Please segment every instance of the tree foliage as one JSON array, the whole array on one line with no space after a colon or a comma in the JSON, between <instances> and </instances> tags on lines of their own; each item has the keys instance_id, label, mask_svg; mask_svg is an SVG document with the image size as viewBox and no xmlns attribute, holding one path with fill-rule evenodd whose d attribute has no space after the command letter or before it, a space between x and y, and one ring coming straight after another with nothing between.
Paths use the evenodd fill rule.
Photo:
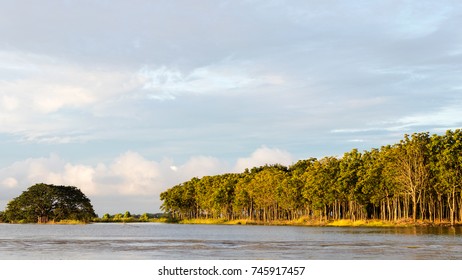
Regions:
<instances>
[{"instance_id":1,"label":"tree foliage","mask_svg":"<svg viewBox=\"0 0 462 280\"><path fill-rule=\"evenodd\" d=\"M73 220L88 221L97 216L96 215L90 201L78 188L71 186L58 186L41 183L31 186L19 196L9 202L5 211L4 216L5 220L11 222L45 223L49 221Z\"/></svg>"},{"instance_id":2,"label":"tree foliage","mask_svg":"<svg viewBox=\"0 0 462 280\"><path fill-rule=\"evenodd\" d=\"M271 165L256 167L239 174L226 174L192 179L169 189L161 194L162 208L178 219L191 218L209 218L248 219L267 222L274 220L292 220L307 216L314 219L326 220L347 219L380 219L390 221L404 219L419 220L462 222L462 131L458 129L454 131L449 130L443 135L429 135L429 133L415 133L411 135L405 135L403 140L396 144L386 146L361 153L356 148L340 157L313 158L299 161L291 166Z\"/></svg>"}]
</instances>

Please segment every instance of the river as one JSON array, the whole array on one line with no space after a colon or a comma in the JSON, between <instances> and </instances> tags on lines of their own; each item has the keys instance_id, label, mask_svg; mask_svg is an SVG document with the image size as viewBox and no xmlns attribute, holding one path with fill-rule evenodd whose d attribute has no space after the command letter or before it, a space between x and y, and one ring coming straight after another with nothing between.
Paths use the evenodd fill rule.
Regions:
<instances>
[{"instance_id":1,"label":"river","mask_svg":"<svg viewBox=\"0 0 462 280\"><path fill-rule=\"evenodd\" d=\"M462 259L462 227L436 227L380 228L267 226L215 225L191 225L148 223L110 224L96 223L98 224L75 225L0 224L0 259L27 260L43 259L48 260L64 259L71 260L114 260L137 259L152 260L163 259L284 259L325 260L360 260L376 259L380 260L399 259L417 260L424 259L438 260Z\"/></svg>"}]
</instances>

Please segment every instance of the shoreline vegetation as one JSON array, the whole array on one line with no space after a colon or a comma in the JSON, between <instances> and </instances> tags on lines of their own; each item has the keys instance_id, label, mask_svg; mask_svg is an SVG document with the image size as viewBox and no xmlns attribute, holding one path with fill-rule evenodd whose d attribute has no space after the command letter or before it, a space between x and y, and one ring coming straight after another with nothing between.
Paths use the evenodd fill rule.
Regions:
<instances>
[{"instance_id":1,"label":"shoreline vegetation","mask_svg":"<svg viewBox=\"0 0 462 280\"><path fill-rule=\"evenodd\" d=\"M306 216L295 220L275 220L268 222L245 219L240 219L228 220L224 218L209 218L175 219L172 215L165 213L161 213L151 214L145 213L141 215L131 215L128 211L123 215L119 213L114 215L104 214L102 218L97 218L93 219L92 223L157 223L180 224L224 225L249 225L278 226L286 226L339 227L424 227L428 226L433 227L444 227L451 226L451 222L447 220L437 221L421 220L413 221L410 219L404 219L393 221L385 221L377 219L368 219L352 220L348 219L330 220L324 220L317 218L314 219ZM462 226L462 223L456 223L452 226Z\"/></svg>"},{"instance_id":2,"label":"shoreline vegetation","mask_svg":"<svg viewBox=\"0 0 462 280\"><path fill-rule=\"evenodd\" d=\"M462 223L462 133L460 129L446 131L444 135L431 135L427 132L407 135L398 143L361 152L356 149L345 153L342 157L334 156L301 160L288 167L279 164L256 167L246 170L242 173L232 173L194 178L174 186L159 195L163 203L161 209L175 220L182 221L203 221L224 219L230 223L237 221L248 221L259 224L313 224L338 226L343 225L400 225L401 223L415 225L432 225L447 224L454 225Z\"/></svg>"},{"instance_id":3,"label":"shoreline vegetation","mask_svg":"<svg viewBox=\"0 0 462 280\"><path fill-rule=\"evenodd\" d=\"M314 227L355 227L359 228L370 227L387 227L391 228L396 227L454 227L462 226L462 223L457 223L452 225L449 221L436 222L436 223L428 221L417 221L415 222L403 220L403 221L390 222L379 220L358 220L354 221L350 220L321 221L317 220L300 220L292 221L280 220L267 223L250 220L236 220L214 219L189 219L177 221L173 221L166 218L153 218L146 221L143 221L136 219L103 221L99 218L95 218L93 221L63 220L57 222L53 221L49 221L46 223L42 223L42 225L83 225L101 223L117 223L121 224L132 223L157 223L180 224L216 225L236 225L259 226L291 226ZM31 224L24 222L10 223L13 224Z\"/></svg>"},{"instance_id":4,"label":"shoreline vegetation","mask_svg":"<svg viewBox=\"0 0 462 280\"><path fill-rule=\"evenodd\" d=\"M355 221L346 219L326 221L302 219L290 221L284 220L278 220L267 223L251 220L236 220L214 219L188 219L169 223L188 224L205 224L228 225L256 225L279 226L290 226L335 227L413 227L420 226L424 227L428 226L435 227L439 226L444 227L451 226L450 221L435 222L425 221L418 221L414 222L411 220L402 220L393 222L374 219L375 220L355 220ZM454 226L462 226L461 222L453 225Z\"/></svg>"},{"instance_id":5,"label":"shoreline vegetation","mask_svg":"<svg viewBox=\"0 0 462 280\"><path fill-rule=\"evenodd\" d=\"M447 130L444 135L431 135L427 132L407 135L399 143L360 153L356 148L340 157L311 158L299 161L288 167L279 164L254 167L241 173L232 173L194 178L170 188L160 194L162 213L133 215L128 211L112 215L108 213L99 218L95 213L89 199L75 186L58 186L41 183L34 185L8 203L6 210L0 213L0 222L59 224L156 222L166 223L195 224L287 225L300 226L367 226L372 227L433 226L462 226L462 135L462 129Z\"/></svg>"},{"instance_id":6,"label":"shoreline vegetation","mask_svg":"<svg viewBox=\"0 0 462 280\"><path fill-rule=\"evenodd\" d=\"M174 218L170 215L164 213L148 214L149 213L131 215L128 210L124 215L119 213L114 215L104 214L102 218L97 217L90 220L82 221L84 220L65 219L57 221L52 220L41 224L46 225L81 225L103 223L117 223L121 224L132 223L156 223L179 224L221 225L237 225L260 226L295 226L318 227L390 227L441 227L462 226L462 223L454 223L452 226L450 221L446 220L438 221L422 220L412 221L412 219L404 219L393 221L385 221L378 219L366 219L352 220L348 219L330 220L324 220L317 218L304 217L294 220L275 220L268 222L245 219L228 220L224 218L203 218L183 219L181 220ZM8 222L12 224L31 224L31 222L20 220L22 221Z\"/></svg>"},{"instance_id":7,"label":"shoreline vegetation","mask_svg":"<svg viewBox=\"0 0 462 280\"><path fill-rule=\"evenodd\" d=\"M295 220L276 220L269 222L242 219L232 220L228 220L221 218L206 218L176 220L165 216L161 216L156 218L143 219L139 219L139 214L128 219L124 218L115 220L111 219L103 219L97 218L93 220L93 223L159 223L182 224L222 225L248 225L277 226L296 226L319 227L428 227L446 227L451 226L450 221L432 222L428 220L419 220L415 222L409 219L404 219L396 221L384 221L376 219L362 220L351 220L347 219L333 220L326 221L317 219L312 219L305 217ZM452 226L462 226L462 223L457 223Z\"/></svg>"}]
</instances>

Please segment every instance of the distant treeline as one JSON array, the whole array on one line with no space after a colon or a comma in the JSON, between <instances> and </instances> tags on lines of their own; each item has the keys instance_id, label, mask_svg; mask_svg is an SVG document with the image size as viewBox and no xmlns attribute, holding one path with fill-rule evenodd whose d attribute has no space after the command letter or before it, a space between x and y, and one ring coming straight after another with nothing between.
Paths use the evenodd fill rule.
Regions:
<instances>
[{"instance_id":1,"label":"distant treeline","mask_svg":"<svg viewBox=\"0 0 462 280\"><path fill-rule=\"evenodd\" d=\"M124 214L120 213L119 213L112 215L108 213L105 213L102 218L97 218L93 219L93 222L110 223L119 223L140 222L155 222L160 221L161 217L162 219L164 215L163 213L158 213L154 214L150 213L136 214L131 215L130 211L126 211Z\"/></svg>"},{"instance_id":2,"label":"distant treeline","mask_svg":"<svg viewBox=\"0 0 462 280\"><path fill-rule=\"evenodd\" d=\"M268 165L251 169L239 174L226 174L192 179L169 189L160 195L163 202L162 209L177 219L207 218L242 219L269 222L276 220L295 220L303 217L322 220L355 219L378 219L386 221L411 220L426 220L432 222L448 221L452 224L462 221L462 133L459 129L447 131L445 135L431 135L427 133L417 133L405 136L399 143L360 153L356 148L339 158L335 157L313 158L302 160L288 167L280 165Z\"/></svg>"}]
</instances>

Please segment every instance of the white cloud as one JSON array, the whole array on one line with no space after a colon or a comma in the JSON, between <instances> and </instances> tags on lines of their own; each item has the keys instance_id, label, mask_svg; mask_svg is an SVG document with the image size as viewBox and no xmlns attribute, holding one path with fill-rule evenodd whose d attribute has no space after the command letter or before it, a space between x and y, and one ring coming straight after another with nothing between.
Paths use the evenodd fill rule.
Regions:
<instances>
[{"instance_id":1,"label":"white cloud","mask_svg":"<svg viewBox=\"0 0 462 280\"><path fill-rule=\"evenodd\" d=\"M193 157L183 164L179 166L175 170L171 168L172 160L152 161L147 159L135 152L129 151L120 155L108 163L98 163L94 165L89 165L67 162L55 154L42 158L31 158L16 162L11 165L0 170L0 188L15 190L16 196L27 187L41 182L59 185L70 185L79 187L87 196L102 197L112 196L119 197L132 197L141 196L152 197L158 200L159 193L167 188L195 177L220 173L225 171L224 164L215 158L202 156Z\"/></svg>"},{"instance_id":2,"label":"white cloud","mask_svg":"<svg viewBox=\"0 0 462 280\"><path fill-rule=\"evenodd\" d=\"M250 157L244 158L239 158L234 168L236 172L243 172L247 168L262 166L266 164L280 164L288 166L293 163L293 158L291 154L286 151L278 149L274 149L263 146L252 153Z\"/></svg>"},{"instance_id":3,"label":"white cloud","mask_svg":"<svg viewBox=\"0 0 462 280\"><path fill-rule=\"evenodd\" d=\"M348 141L348 142L357 143L362 143L366 141L363 139L351 139L349 140Z\"/></svg>"},{"instance_id":4,"label":"white cloud","mask_svg":"<svg viewBox=\"0 0 462 280\"><path fill-rule=\"evenodd\" d=\"M107 68L103 66L94 67L72 63L59 58L16 51L0 51L0 58L4 58L6 62L1 66L5 69L11 70L12 65L16 65L14 78L0 76L0 133L12 134L23 140L36 142L57 143L81 142L100 137L104 129L110 127L113 132L120 123L130 123L131 128L142 126L141 118L155 114L155 112L140 107L140 100L147 98L164 100L177 98L185 94L225 94L248 91L256 92L257 88L264 86L283 86L286 80L285 76L273 71L263 70L254 63L229 59L203 66L193 68L189 71L169 66L162 66L158 68L144 67L138 71L133 71L129 68L119 69L112 65Z\"/></svg>"},{"instance_id":5,"label":"white cloud","mask_svg":"<svg viewBox=\"0 0 462 280\"><path fill-rule=\"evenodd\" d=\"M84 70L72 65L66 64L65 62L57 63L48 57L19 53L9 53L10 56L16 57L18 66L15 77L11 79L6 76L1 77L0 90L2 93L2 105L11 111L15 110L21 112L30 111L42 114L54 112L64 107L80 107L95 102L95 97L91 88L87 87L84 82L91 74ZM7 56L4 52L2 56Z\"/></svg>"},{"instance_id":6,"label":"white cloud","mask_svg":"<svg viewBox=\"0 0 462 280\"><path fill-rule=\"evenodd\" d=\"M2 181L1 185L7 188L14 188L18 186L18 182L15 178L11 177L7 177L9 178L6 178Z\"/></svg>"},{"instance_id":7,"label":"white cloud","mask_svg":"<svg viewBox=\"0 0 462 280\"><path fill-rule=\"evenodd\" d=\"M120 178L120 182L116 185L117 193L124 195L137 195L141 194L146 195L152 193L158 193L163 184L162 179L161 166L156 162L147 160L136 152L126 152L115 159L113 163L109 166L108 171L102 176L106 176L108 175Z\"/></svg>"},{"instance_id":8,"label":"white cloud","mask_svg":"<svg viewBox=\"0 0 462 280\"><path fill-rule=\"evenodd\" d=\"M17 98L13 96L9 95L3 95L1 100L0 101L0 105L2 109L2 111L13 111L16 109L17 109L19 103Z\"/></svg>"},{"instance_id":9,"label":"white cloud","mask_svg":"<svg viewBox=\"0 0 462 280\"><path fill-rule=\"evenodd\" d=\"M66 163L63 168L59 168L59 170L49 170L45 176L44 182L50 183L58 185L69 185L76 186L82 189L83 192L90 195L98 194L98 190L94 184L93 179L95 175L95 171L93 167L79 164L75 165L70 163Z\"/></svg>"},{"instance_id":10,"label":"white cloud","mask_svg":"<svg viewBox=\"0 0 462 280\"><path fill-rule=\"evenodd\" d=\"M256 66L247 62L226 60L219 63L195 68L191 71L186 73L176 69L163 66L157 68L143 67L139 72L140 79L144 81L144 89L149 92L148 97L161 100L174 99L179 95L187 93L200 94L222 94L226 92L243 89L253 89L258 86L267 85L281 86L286 81L282 75L271 73L260 74L254 73Z\"/></svg>"},{"instance_id":11,"label":"white cloud","mask_svg":"<svg viewBox=\"0 0 462 280\"><path fill-rule=\"evenodd\" d=\"M45 61L49 63L53 62L45 56L36 55L31 53L16 52L0 50L0 71L6 71L10 72L12 71L23 76L27 74L33 73L37 73L39 69L37 68L36 61Z\"/></svg>"},{"instance_id":12,"label":"white cloud","mask_svg":"<svg viewBox=\"0 0 462 280\"><path fill-rule=\"evenodd\" d=\"M456 126L462 124L462 114L461 116L462 109L461 105L456 104L447 107L441 108L432 112L427 112L423 114L416 114L404 117L399 119L398 122L403 125L398 127L402 128L405 127L426 126L449 127Z\"/></svg>"},{"instance_id":13,"label":"white cloud","mask_svg":"<svg viewBox=\"0 0 462 280\"><path fill-rule=\"evenodd\" d=\"M245 168L277 163L288 165L292 163L292 157L287 151L262 147L251 153L250 157L238 159L234 169L225 162L213 157L205 156L196 156L192 157L182 164L175 165L172 160L166 159L159 161L152 161L133 151L128 151L118 156L108 163L97 163L92 165L69 162L52 153L49 157L31 158L16 162L0 170L0 192L8 190L8 195L17 196L29 186L38 183L46 183L58 185L70 185L78 187L91 198L93 197L99 200L109 197L117 197L122 200L119 211L132 207L136 207L140 205L123 205L123 198L130 198L141 197L149 198L157 203L151 206L147 205L143 207L152 207L153 211L158 211L154 208L160 207L159 194L166 189L195 177L220 174L230 172L243 172Z\"/></svg>"},{"instance_id":14,"label":"white cloud","mask_svg":"<svg viewBox=\"0 0 462 280\"><path fill-rule=\"evenodd\" d=\"M126 152L115 159L108 165L101 163L94 165L75 164L67 162L56 155L51 155L45 158L30 158L23 161L16 162L9 166L0 170L0 179L6 187L8 185L13 186L12 175L17 179L15 186L29 186L33 184L43 182L60 185L73 185L81 188L83 192L89 195L133 195L148 194L161 186L155 184L155 179L160 177L158 163L149 161L137 154L132 152ZM113 180L108 180L108 178L113 178Z\"/></svg>"},{"instance_id":15,"label":"white cloud","mask_svg":"<svg viewBox=\"0 0 462 280\"><path fill-rule=\"evenodd\" d=\"M389 116L387 121L375 122L366 123L363 128L340 129L329 130L332 134L338 134L343 138L345 142L361 144L369 144L362 147L366 149L373 147L395 143L401 139L405 133L410 133L426 131L433 133L444 133L446 130L459 128L462 124L462 117L460 113L462 109L460 101L455 100L452 104L426 111L412 114L407 114L403 116ZM346 136L341 135L345 134Z\"/></svg>"},{"instance_id":16,"label":"white cloud","mask_svg":"<svg viewBox=\"0 0 462 280\"><path fill-rule=\"evenodd\" d=\"M52 57L20 52L0 50L0 73L6 69L8 73L14 72L14 75L1 75L0 80L0 133L16 134L26 140L51 142L55 141L59 143L74 141L75 130L83 132L90 127L94 128L100 125L107 125L107 121L103 121L98 118L108 115L117 116L117 112L126 112L117 107L128 104L123 100L130 93L142 87L142 82L131 70L120 71L116 68L111 68L84 66L72 63ZM78 142L85 138L80 135L76 138Z\"/></svg>"},{"instance_id":17,"label":"white cloud","mask_svg":"<svg viewBox=\"0 0 462 280\"><path fill-rule=\"evenodd\" d=\"M207 175L214 175L222 173L227 171L225 163L216 158L212 157L204 156L196 156L190 158L186 163L178 167L176 171L182 174L182 176L186 181L193 177L201 177Z\"/></svg>"}]
</instances>

